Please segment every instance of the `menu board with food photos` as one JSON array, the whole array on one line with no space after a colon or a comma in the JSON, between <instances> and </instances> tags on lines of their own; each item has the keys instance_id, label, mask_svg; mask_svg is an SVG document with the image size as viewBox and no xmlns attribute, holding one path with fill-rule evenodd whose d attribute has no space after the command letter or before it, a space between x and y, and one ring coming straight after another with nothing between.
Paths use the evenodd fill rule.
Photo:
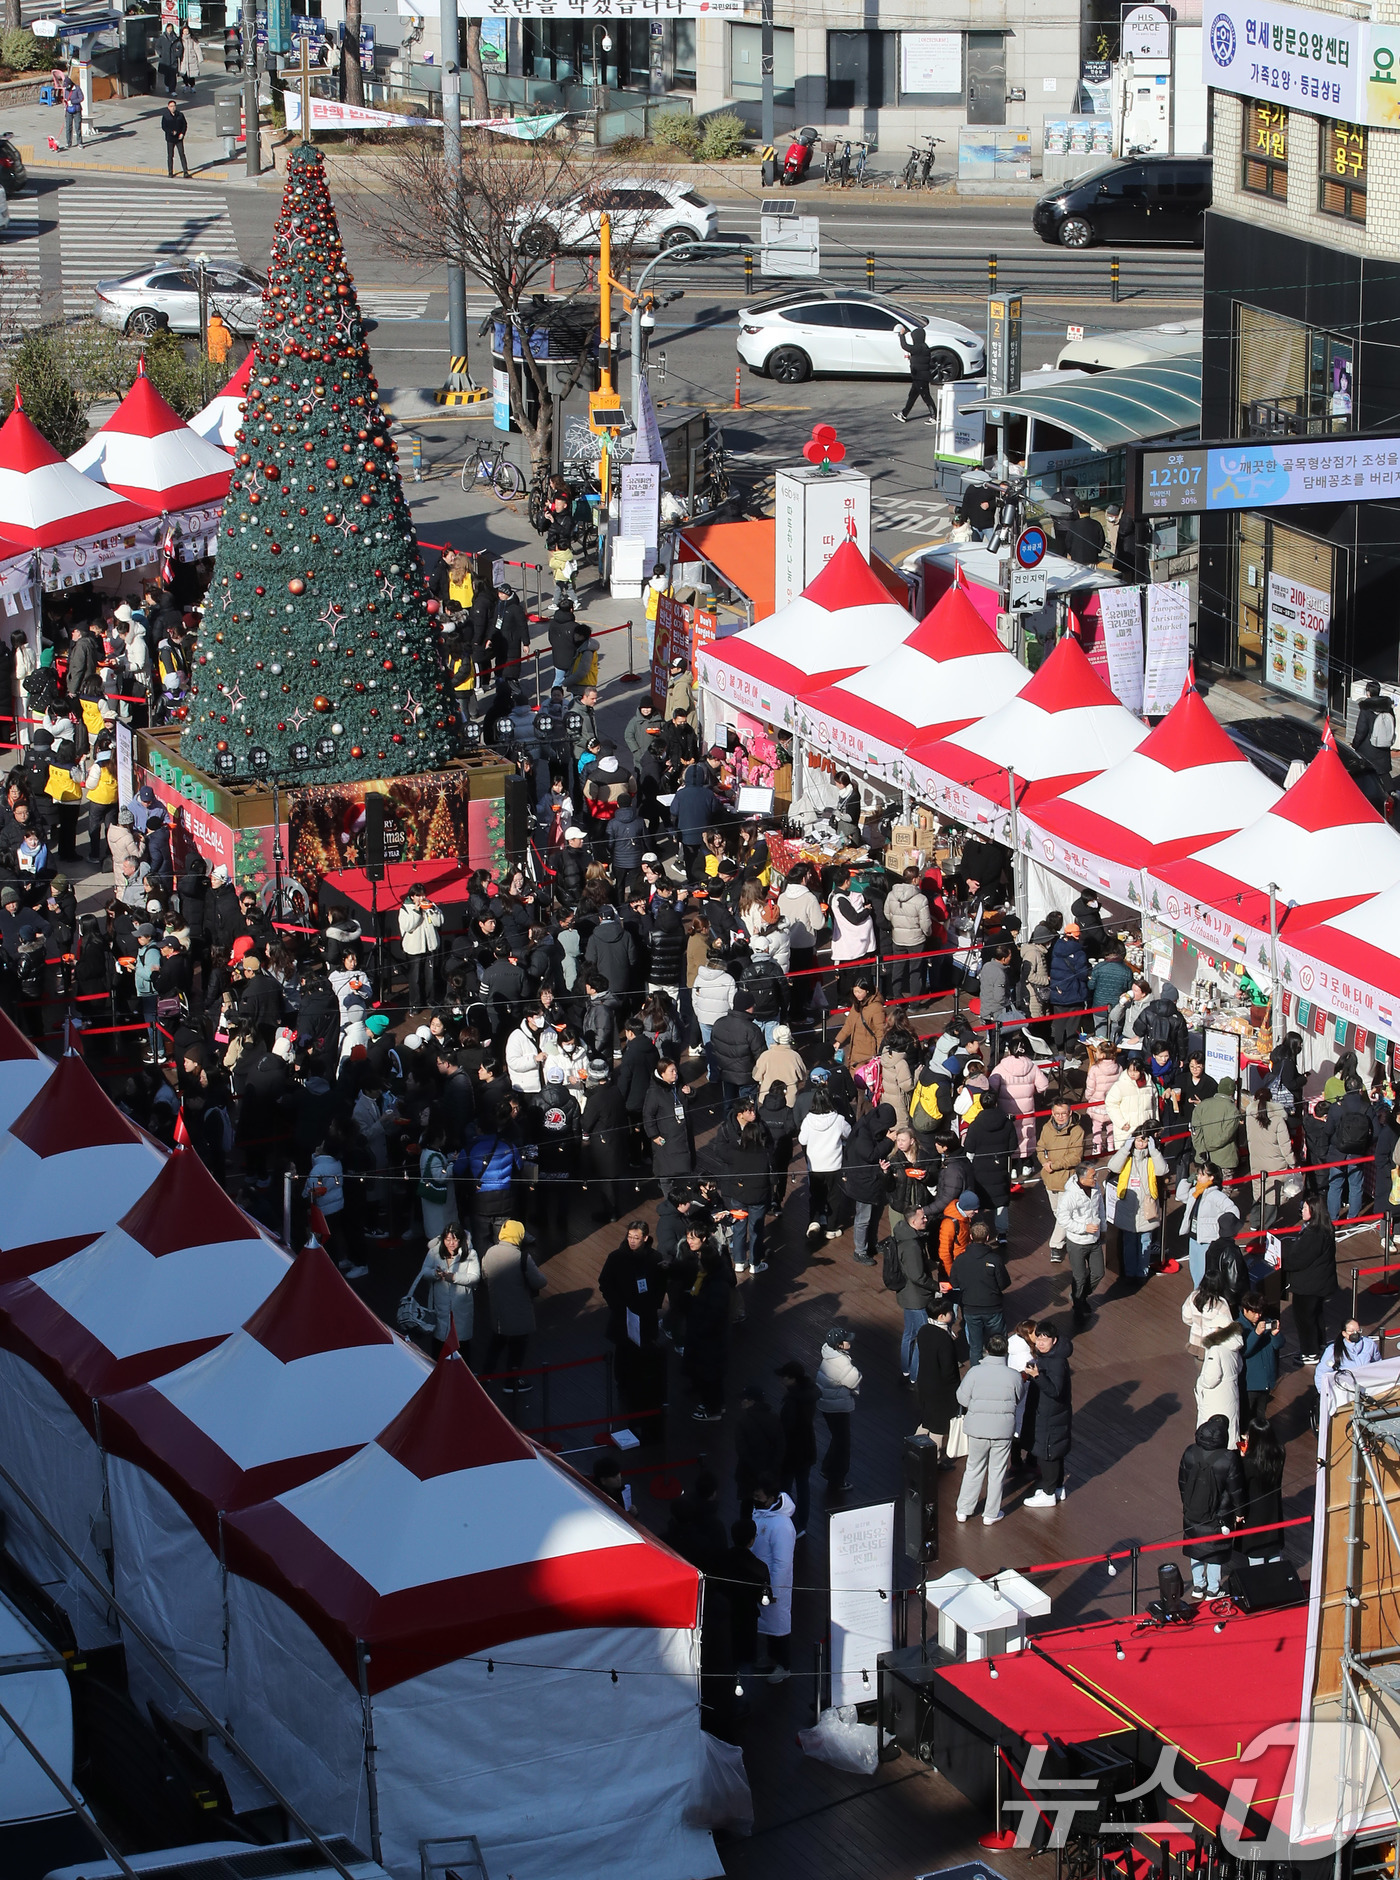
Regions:
<instances>
[{"instance_id":1,"label":"menu board with food photos","mask_svg":"<svg viewBox=\"0 0 1400 1880\"><path fill-rule=\"evenodd\" d=\"M1268 592L1265 676L1268 684L1316 706L1327 699L1331 596L1272 571L1268 581Z\"/></svg>"}]
</instances>

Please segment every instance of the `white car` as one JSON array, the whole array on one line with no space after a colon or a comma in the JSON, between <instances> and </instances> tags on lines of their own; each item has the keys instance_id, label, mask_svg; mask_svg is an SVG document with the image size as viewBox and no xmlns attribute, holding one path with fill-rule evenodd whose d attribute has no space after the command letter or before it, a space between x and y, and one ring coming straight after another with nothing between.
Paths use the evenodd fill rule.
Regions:
<instances>
[{"instance_id":1,"label":"white car","mask_svg":"<svg viewBox=\"0 0 1400 1880\"><path fill-rule=\"evenodd\" d=\"M635 249L669 249L690 241L715 239L719 215L715 206L684 184L640 177L595 188L577 198L532 205L517 212L520 248L530 257L545 258L564 250L598 250L602 214L608 213L612 242L620 247Z\"/></svg>"},{"instance_id":2,"label":"white car","mask_svg":"<svg viewBox=\"0 0 1400 1880\"><path fill-rule=\"evenodd\" d=\"M909 365L899 341L898 328L923 325L933 358L933 379L938 381L977 376L984 370L984 341L973 331L955 322L922 313L860 290L812 288L790 290L739 310L738 356L756 373L792 386L814 375L908 377Z\"/></svg>"}]
</instances>

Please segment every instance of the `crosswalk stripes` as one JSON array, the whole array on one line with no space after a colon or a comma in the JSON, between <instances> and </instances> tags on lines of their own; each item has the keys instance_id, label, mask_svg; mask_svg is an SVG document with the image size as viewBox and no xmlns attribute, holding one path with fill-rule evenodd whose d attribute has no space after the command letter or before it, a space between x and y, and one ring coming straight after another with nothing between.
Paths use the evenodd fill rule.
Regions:
<instances>
[{"instance_id":1,"label":"crosswalk stripes","mask_svg":"<svg viewBox=\"0 0 1400 1880\"><path fill-rule=\"evenodd\" d=\"M359 303L362 314L367 318L383 321L406 321L422 319L427 309L429 297L425 294L400 293L369 290L359 292Z\"/></svg>"},{"instance_id":2,"label":"crosswalk stripes","mask_svg":"<svg viewBox=\"0 0 1400 1880\"><path fill-rule=\"evenodd\" d=\"M211 261L239 261L237 242L224 193L181 182L164 185L118 181L86 182L59 194L59 230L65 309L70 316L92 313L92 290L99 279L128 274L165 259L173 261L205 254Z\"/></svg>"},{"instance_id":3,"label":"crosswalk stripes","mask_svg":"<svg viewBox=\"0 0 1400 1880\"><path fill-rule=\"evenodd\" d=\"M872 501L871 512L872 526L896 532L921 534L937 538L951 531L953 514L949 505L941 499L922 500L893 498L888 503Z\"/></svg>"},{"instance_id":4,"label":"crosswalk stripes","mask_svg":"<svg viewBox=\"0 0 1400 1880\"><path fill-rule=\"evenodd\" d=\"M7 329L16 325L27 326L38 322L40 310L40 276L38 246L38 201L36 196L24 195L9 199L9 231L0 254L0 325Z\"/></svg>"}]
</instances>

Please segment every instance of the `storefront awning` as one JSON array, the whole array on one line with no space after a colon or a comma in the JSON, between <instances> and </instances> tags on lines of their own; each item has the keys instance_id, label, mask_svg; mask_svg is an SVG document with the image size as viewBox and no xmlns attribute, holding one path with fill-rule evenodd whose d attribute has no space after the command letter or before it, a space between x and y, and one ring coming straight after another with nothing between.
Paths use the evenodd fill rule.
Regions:
<instances>
[{"instance_id":1,"label":"storefront awning","mask_svg":"<svg viewBox=\"0 0 1400 1880\"><path fill-rule=\"evenodd\" d=\"M1110 370L1089 376L1067 376L1066 383L982 400L964 409L998 411L1046 420L1083 439L1096 449L1109 450L1126 444L1200 429L1202 362L1198 354L1156 364Z\"/></svg>"}]
</instances>

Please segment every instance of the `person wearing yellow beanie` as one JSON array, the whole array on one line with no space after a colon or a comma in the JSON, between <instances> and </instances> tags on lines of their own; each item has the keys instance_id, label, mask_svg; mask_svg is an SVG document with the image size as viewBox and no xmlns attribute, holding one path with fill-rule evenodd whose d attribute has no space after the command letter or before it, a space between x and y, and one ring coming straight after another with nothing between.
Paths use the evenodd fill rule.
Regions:
<instances>
[{"instance_id":1,"label":"person wearing yellow beanie","mask_svg":"<svg viewBox=\"0 0 1400 1880\"><path fill-rule=\"evenodd\" d=\"M520 1221L508 1218L499 1226L497 1242L488 1249L482 1261L482 1276L488 1292L492 1337L486 1368L488 1374L500 1368L517 1374L524 1365L528 1339L536 1329L534 1297L544 1289L546 1281L524 1245L525 1231ZM504 1394L519 1395L533 1388L529 1379L510 1375L502 1385Z\"/></svg>"}]
</instances>

